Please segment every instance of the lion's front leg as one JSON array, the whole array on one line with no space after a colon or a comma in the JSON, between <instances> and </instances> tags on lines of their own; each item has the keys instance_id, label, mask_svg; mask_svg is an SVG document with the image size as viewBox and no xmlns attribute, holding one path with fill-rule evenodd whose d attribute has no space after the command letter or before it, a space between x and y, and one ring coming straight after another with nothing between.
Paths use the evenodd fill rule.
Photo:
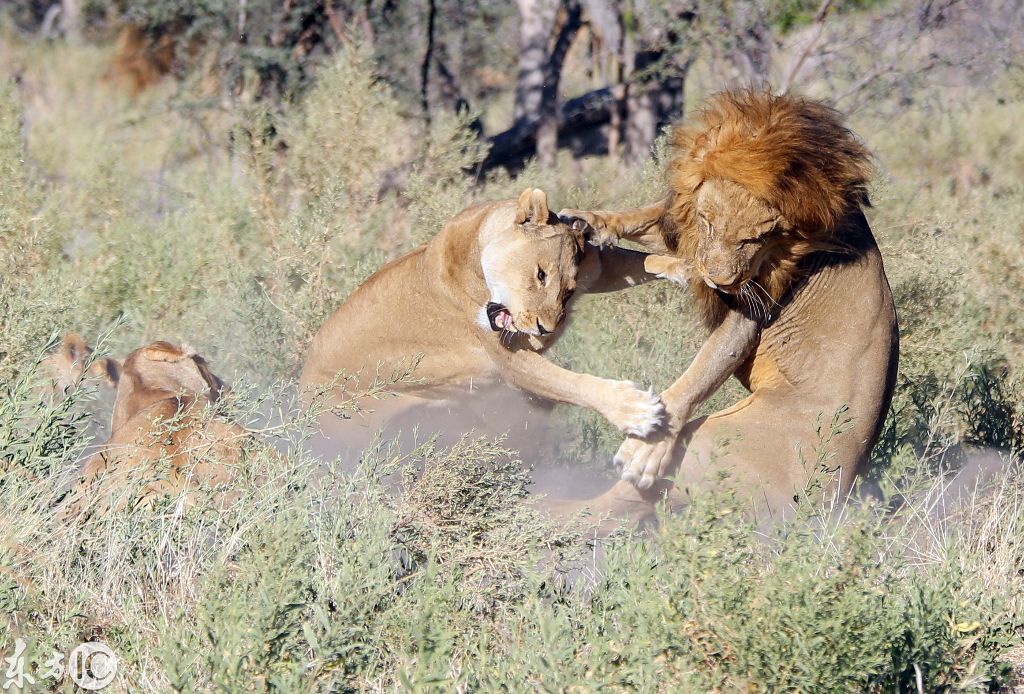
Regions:
<instances>
[{"instance_id":1,"label":"lion's front leg","mask_svg":"<svg viewBox=\"0 0 1024 694\"><path fill-rule=\"evenodd\" d=\"M622 479L631 481L640 489L650 488L656 479L665 476L672 461L679 435L697 407L713 393L749 356L756 346L760 333L759 322L733 310L712 333L683 375L661 394L667 417L666 426L661 434L650 440L632 437L623 442L615 456L615 463L622 466Z\"/></svg>"},{"instance_id":2,"label":"lion's front leg","mask_svg":"<svg viewBox=\"0 0 1024 694\"><path fill-rule=\"evenodd\" d=\"M606 211L587 211L571 209L562 209L557 216L565 223L580 221L586 224L588 238L593 245L604 247L614 245L619 241L624 239L634 241L649 252L667 253L668 249L663 240L662 222L666 211L666 201L663 200L647 207L620 212Z\"/></svg>"},{"instance_id":3,"label":"lion's front leg","mask_svg":"<svg viewBox=\"0 0 1024 694\"><path fill-rule=\"evenodd\" d=\"M661 432L653 437L645 438L630 436L621 444L614 457L615 465L621 467L621 479L631 482L640 490L650 489L657 479L664 478L670 470L681 431L692 415L695 407L681 407L677 404L671 413L667 413L666 422Z\"/></svg>"}]
</instances>

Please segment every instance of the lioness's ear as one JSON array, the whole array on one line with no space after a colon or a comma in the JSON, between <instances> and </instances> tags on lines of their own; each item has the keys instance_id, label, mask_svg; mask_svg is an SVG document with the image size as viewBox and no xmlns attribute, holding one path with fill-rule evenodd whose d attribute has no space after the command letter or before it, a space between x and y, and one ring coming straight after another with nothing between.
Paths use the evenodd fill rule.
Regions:
<instances>
[{"instance_id":1,"label":"lioness's ear","mask_svg":"<svg viewBox=\"0 0 1024 694\"><path fill-rule=\"evenodd\" d=\"M189 356L189 350L184 347L180 348L168 342L158 341L143 349L142 356L150 361L177 362Z\"/></svg>"},{"instance_id":2,"label":"lioness's ear","mask_svg":"<svg viewBox=\"0 0 1024 694\"><path fill-rule=\"evenodd\" d=\"M106 382L109 386L117 388L122 372L122 365L120 361L108 357L104 357L94 361L90 367L89 372L92 376L100 378Z\"/></svg>"},{"instance_id":3,"label":"lioness's ear","mask_svg":"<svg viewBox=\"0 0 1024 694\"><path fill-rule=\"evenodd\" d=\"M59 347L47 357L46 362L57 382L60 387L66 389L77 383L83 375L85 362L91 354L91 350L80 336L74 333L65 334Z\"/></svg>"},{"instance_id":4,"label":"lioness's ear","mask_svg":"<svg viewBox=\"0 0 1024 694\"><path fill-rule=\"evenodd\" d=\"M223 381L210 370L206 361L201 357L196 355L193 360L201 376L206 383L209 389L209 396L212 401L215 401L231 390Z\"/></svg>"},{"instance_id":5,"label":"lioness's ear","mask_svg":"<svg viewBox=\"0 0 1024 694\"><path fill-rule=\"evenodd\" d=\"M571 225L571 232L576 245L576 257L577 263L581 259L586 247L586 235L583 229L583 224L578 220L574 220Z\"/></svg>"},{"instance_id":6,"label":"lioness's ear","mask_svg":"<svg viewBox=\"0 0 1024 694\"><path fill-rule=\"evenodd\" d=\"M70 362L77 362L83 360L89 356L92 350L88 347L83 338L79 335L75 333L68 333L62 340L60 351Z\"/></svg>"},{"instance_id":7,"label":"lioness's ear","mask_svg":"<svg viewBox=\"0 0 1024 694\"><path fill-rule=\"evenodd\" d=\"M518 198L515 222L519 224L530 222L537 224L546 224L550 214L546 194L541 189L527 188Z\"/></svg>"}]
</instances>

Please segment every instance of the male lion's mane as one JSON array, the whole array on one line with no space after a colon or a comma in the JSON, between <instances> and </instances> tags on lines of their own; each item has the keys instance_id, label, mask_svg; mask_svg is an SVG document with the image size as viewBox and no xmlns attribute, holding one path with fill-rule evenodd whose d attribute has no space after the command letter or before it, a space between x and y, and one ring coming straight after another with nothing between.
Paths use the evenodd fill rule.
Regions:
<instances>
[{"instance_id":1,"label":"male lion's mane","mask_svg":"<svg viewBox=\"0 0 1024 694\"><path fill-rule=\"evenodd\" d=\"M705 181L716 179L732 181L783 214L782 235L754 278L776 303L802 274L800 260L817 251L843 249L843 219L869 205L867 191L872 169L868 150L844 124L842 117L835 109L802 97L751 90L735 90L714 95L690 123L674 127L670 140L675 156L667 168L670 192L662 227L666 246L679 256L693 261L699 236L695 210L698 190ZM713 327L722 321L729 307L726 298L696 278L689 282L706 326Z\"/></svg>"}]
</instances>

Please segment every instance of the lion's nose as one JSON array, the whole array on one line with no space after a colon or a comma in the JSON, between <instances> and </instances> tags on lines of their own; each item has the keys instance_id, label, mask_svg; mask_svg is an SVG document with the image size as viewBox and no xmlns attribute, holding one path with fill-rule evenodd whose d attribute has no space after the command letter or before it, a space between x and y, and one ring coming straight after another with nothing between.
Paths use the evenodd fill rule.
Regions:
<instances>
[{"instance_id":1,"label":"lion's nose","mask_svg":"<svg viewBox=\"0 0 1024 694\"><path fill-rule=\"evenodd\" d=\"M703 277L705 283L713 289L718 289L731 287L737 283L739 279L739 273L723 273L719 274L705 274Z\"/></svg>"},{"instance_id":2,"label":"lion's nose","mask_svg":"<svg viewBox=\"0 0 1024 694\"><path fill-rule=\"evenodd\" d=\"M546 329L538 318L537 323L538 332L542 336L548 334L552 331Z\"/></svg>"}]
</instances>

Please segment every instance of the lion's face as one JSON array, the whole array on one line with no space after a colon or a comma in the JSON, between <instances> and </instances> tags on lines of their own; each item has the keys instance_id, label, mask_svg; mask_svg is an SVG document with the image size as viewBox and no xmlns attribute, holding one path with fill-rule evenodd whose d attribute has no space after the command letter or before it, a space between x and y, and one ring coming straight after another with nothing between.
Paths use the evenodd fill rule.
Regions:
<instances>
[{"instance_id":1,"label":"lion's face","mask_svg":"<svg viewBox=\"0 0 1024 694\"><path fill-rule=\"evenodd\" d=\"M784 242L784 221L780 212L752 195L739 185L725 180L707 180L697 193L695 209L698 229L695 259L696 270L707 285L722 292L736 294L759 275L763 264Z\"/></svg>"},{"instance_id":2,"label":"lion's face","mask_svg":"<svg viewBox=\"0 0 1024 694\"><path fill-rule=\"evenodd\" d=\"M564 320L566 304L576 287L578 266L582 257L584 240L581 231L561 223L548 211L545 193L537 189L528 189L520 197L515 218L511 220L511 224L484 248L481 255L481 262L490 297L484 311L488 327L495 331L523 332L538 337L554 332Z\"/></svg>"}]
</instances>

